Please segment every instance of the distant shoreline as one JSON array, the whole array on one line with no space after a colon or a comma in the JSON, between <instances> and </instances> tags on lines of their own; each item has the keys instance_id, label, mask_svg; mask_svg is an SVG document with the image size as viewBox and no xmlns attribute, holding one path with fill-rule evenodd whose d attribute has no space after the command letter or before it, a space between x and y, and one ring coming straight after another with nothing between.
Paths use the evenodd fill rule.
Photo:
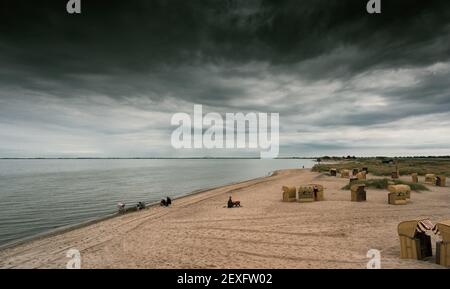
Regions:
<instances>
[{"instance_id":1,"label":"distant shoreline","mask_svg":"<svg viewBox=\"0 0 450 289\"><path fill-rule=\"evenodd\" d=\"M0 160L173 160L184 160L182 159L191 160L261 160L261 157L0 157ZM343 161L354 160L385 159L450 159L450 156L442 155L443 156L435 155L436 156L431 155L429 156L381 156L359 157L351 158L341 157L343 158L335 157L298 157L294 156L280 157L274 158L276 161L277 159L284 160L288 159L311 160L321 160L321 162L328 162Z\"/></svg>"},{"instance_id":2,"label":"distant shoreline","mask_svg":"<svg viewBox=\"0 0 450 289\"><path fill-rule=\"evenodd\" d=\"M36 157L34 158L0 158L0 160L159 160L157 159L165 160L169 159L178 160L182 159L199 160L212 160L216 159L223 160L232 160L239 159L250 160L254 159L259 160L262 158L256 157L182 157L178 158L174 157L123 157L125 158L117 157L107 157L103 158L99 157L95 157L91 158L87 157L75 157L71 158L67 157L43 158ZM278 157L277 159L316 159L318 158L312 157Z\"/></svg>"}]
</instances>

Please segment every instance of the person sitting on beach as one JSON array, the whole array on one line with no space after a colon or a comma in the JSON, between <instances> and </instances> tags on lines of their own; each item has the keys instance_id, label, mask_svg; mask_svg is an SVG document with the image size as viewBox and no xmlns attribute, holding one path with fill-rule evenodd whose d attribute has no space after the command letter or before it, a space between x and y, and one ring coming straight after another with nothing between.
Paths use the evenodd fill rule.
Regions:
<instances>
[{"instance_id":1,"label":"person sitting on beach","mask_svg":"<svg viewBox=\"0 0 450 289\"><path fill-rule=\"evenodd\" d=\"M228 208L241 207L241 205L240 201L233 201L231 196L230 195L227 205Z\"/></svg>"},{"instance_id":2,"label":"person sitting on beach","mask_svg":"<svg viewBox=\"0 0 450 289\"><path fill-rule=\"evenodd\" d=\"M172 204L172 201L170 197L167 197L166 200L162 199L160 203L161 206L168 207Z\"/></svg>"},{"instance_id":3,"label":"person sitting on beach","mask_svg":"<svg viewBox=\"0 0 450 289\"><path fill-rule=\"evenodd\" d=\"M125 204L120 202L117 204L117 205L119 212L124 212L125 210Z\"/></svg>"},{"instance_id":4,"label":"person sitting on beach","mask_svg":"<svg viewBox=\"0 0 450 289\"><path fill-rule=\"evenodd\" d=\"M140 210L145 209L146 205L145 207L145 203L141 202L139 202L137 206L137 209Z\"/></svg>"},{"instance_id":5,"label":"person sitting on beach","mask_svg":"<svg viewBox=\"0 0 450 289\"><path fill-rule=\"evenodd\" d=\"M230 195L227 205L228 208L233 208L234 204L232 200L232 198Z\"/></svg>"}]
</instances>

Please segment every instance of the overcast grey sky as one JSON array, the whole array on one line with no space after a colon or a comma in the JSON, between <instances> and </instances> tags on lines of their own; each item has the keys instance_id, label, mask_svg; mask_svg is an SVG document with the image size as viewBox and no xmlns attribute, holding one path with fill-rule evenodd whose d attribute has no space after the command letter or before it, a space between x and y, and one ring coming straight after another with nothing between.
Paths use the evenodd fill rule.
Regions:
<instances>
[{"instance_id":1,"label":"overcast grey sky","mask_svg":"<svg viewBox=\"0 0 450 289\"><path fill-rule=\"evenodd\" d=\"M280 155L310 156L330 155L450 155L450 1L382 1L382 15L368 15L365 9L367 0L241 0L197 0L105 1L96 0L82 1L82 15L68 15L65 10L66 0L0 0L0 157L53 157L216 156L259 155L243 151L180 151L172 149L170 118L177 112L192 113L194 104L203 104L205 112L276 112L280 114Z\"/></svg>"}]
</instances>

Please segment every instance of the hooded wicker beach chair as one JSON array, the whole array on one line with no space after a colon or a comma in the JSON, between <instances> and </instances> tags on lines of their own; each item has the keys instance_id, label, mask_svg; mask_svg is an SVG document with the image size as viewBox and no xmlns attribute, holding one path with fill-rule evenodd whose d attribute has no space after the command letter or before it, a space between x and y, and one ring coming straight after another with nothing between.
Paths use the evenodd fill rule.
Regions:
<instances>
[{"instance_id":1,"label":"hooded wicker beach chair","mask_svg":"<svg viewBox=\"0 0 450 289\"><path fill-rule=\"evenodd\" d=\"M365 180L366 178L366 172L364 171L362 171L357 174L356 175L356 176L358 180Z\"/></svg>"},{"instance_id":2,"label":"hooded wicker beach chair","mask_svg":"<svg viewBox=\"0 0 450 289\"><path fill-rule=\"evenodd\" d=\"M432 256L432 252L431 239L425 232L433 228L433 224L428 220L413 220L401 222L398 226L398 233L400 241L400 259L411 259L422 260L428 257Z\"/></svg>"},{"instance_id":3,"label":"hooded wicker beach chair","mask_svg":"<svg viewBox=\"0 0 450 289\"><path fill-rule=\"evenodd\" d=\"M411 197L411 187L408 185L398 184L400 185L389 185L388 188L389 192L392 193L396 193L401 194L405 196L405 198L410 199Z\"/></svg>"},{"instance_id":4,"label":"hooded wicker beach chair","mask_svg":"<svg viewBox=\"0 0 450 289\"><path fill-rule=\"evenodd\" d=\"M446 185L446 177L441 175L437 176L436 177L436 186L443 187L447 186Z\"/></svg>"},{"instance_id":5,"label":"hooded wicker beach chair","mask_svg":"<svg viewBox=\"0 0 450 289\"><path fill-rule=\"evenodd\" d=\"M351 201L354 202L362 202L366 201L366 194L365 187L367 187L363 184L356 184L351 186Z\"/></svg>"},{"instance_id":6,"label":"hooded wicker beach chair","mask_svg":"<svg viewBox=\"0 0 450 289\"><path fill-rule=\"evenodd\" d=\"M388 194L388 203L391 205L406 205L407 203L407 199L405 194L401 193L396 193L392 192Z\"/></svg>"},{"instance_id":7,"label":"hooded wicker beach chair","mask_svg":"<svg viewBox=\"0 0 450 289\"><path fill-rule=\"evenodd\" d=\"M313 189L314 202L315 201L324 201L324 187L322 185L318 184L310 184L307 186L311 186Z\"/></svg>"},{"instance_id":8,"label":"hooded wicker beach chair","mask_svg":"<svg viewBox=\"0 0 450 289\"><path fill-rule=\"evenodd\" d=\"M341 175L341 178L349 178L350 176L350 171L346 169L344 169L340 171Z\"/></svg>"}]
</instances>

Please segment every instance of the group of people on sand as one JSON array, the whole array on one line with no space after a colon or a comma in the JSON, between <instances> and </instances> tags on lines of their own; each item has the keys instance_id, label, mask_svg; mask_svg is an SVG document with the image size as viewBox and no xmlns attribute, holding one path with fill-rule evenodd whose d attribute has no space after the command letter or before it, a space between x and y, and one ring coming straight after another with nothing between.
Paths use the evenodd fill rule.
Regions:
<instances>
[{"instance_id":1,"label":"group of people on sand","mask_svg":"<svg viewBox=\"0 0 450 289\"><path fill-rule=\"evenodd\" d=\"M127 209L125 203L119 202L117 205L118 209L120 213L125 213L128 211L142 210L146 208L146 206L145 202L138 202L136 206ZM172 199L169 197L165 198L167 199L162 199L160 203L160 206L169 207L172 203Z\"/></svg>"},{"instance_id":2,"label":"group of people on sand","mask_svg":"<svg viewBox=\"0 0 450 289\"><path fill-rule=\"evenodd\" d=\"M160 203L160 206L169 207L172 203L172 201L170 197L165 198L167 199L162 199Z\"/></svg>"},{"instance_id":3,"label":"group of people on sand","mask_svg":"<svg viewBox=\"0 0 450 289\"><path fill-rule=\"evenodd\" d=\"M230 196L228 201L227 204L227 208L232 208L241 207L241 205L240 201L233 201L232 197ZM172 202L172 199L169 197L165 198L167 199L162 199L160 202L160 206L164 207L168 207L171 206ZM139 202L136 206L137 210L142 210L146 208L146 204L143 202ZM124 203L118 203L118 206L119 212L126 212L125 205Z\"/></svg>"}]
</instances>

